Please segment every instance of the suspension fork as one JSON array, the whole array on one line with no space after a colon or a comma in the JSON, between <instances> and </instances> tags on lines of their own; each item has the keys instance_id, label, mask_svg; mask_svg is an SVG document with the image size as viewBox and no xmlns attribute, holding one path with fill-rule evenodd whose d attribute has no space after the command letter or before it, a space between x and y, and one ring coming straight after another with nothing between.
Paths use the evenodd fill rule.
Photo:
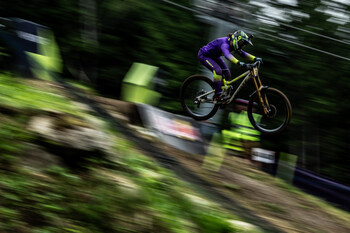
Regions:
<instances>
[{"instance_id":1,"label":"suspension fork","mask_svg":"<svg viewBox=\"0 0 350 233\"><path fill-rule=\"evenodd\" d=\"M268 115L270 113L270 109L268 101L266 95L262 96L261 91L263 87L263 86L260 79L259 75L255 76L253 76L253 79L255 87L256 88L259 100L263 108L265 114Z\"/></svg>"}]
</instances>

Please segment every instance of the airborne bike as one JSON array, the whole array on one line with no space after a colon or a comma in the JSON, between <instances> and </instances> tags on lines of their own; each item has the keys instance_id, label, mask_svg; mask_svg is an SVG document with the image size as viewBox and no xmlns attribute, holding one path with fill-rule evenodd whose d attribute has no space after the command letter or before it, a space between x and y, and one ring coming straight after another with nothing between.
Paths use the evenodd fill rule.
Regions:
<instances>
[{"instance_id":1,"label":"airborne bike","mask_svg":"<svg viewBox=\"0 0 350 233\"><path fill-rule=\"evenodd\" d=\"M278 134L286 128L290 121L292 113L292 107L286 95L279 90L267 86L263 86L259 74L260 62L259 61L247 65L248 70L230 81L223 80L224 91L227 92L224 101L219 101L213 98L215 93L213 81L207 77L200 75L193 75L187 78L183 83L180 90L181 105L187 114L196 120L206 120L214 116L218 110L220 106L224 106L232 102L243 87L247 84L249 80L253 80L255 90L249 97L247 109L248 118L255 129L265 134ZM232 84L240 80L241 81L237 88L234 90Z\"/></svg>"}]
</instances>

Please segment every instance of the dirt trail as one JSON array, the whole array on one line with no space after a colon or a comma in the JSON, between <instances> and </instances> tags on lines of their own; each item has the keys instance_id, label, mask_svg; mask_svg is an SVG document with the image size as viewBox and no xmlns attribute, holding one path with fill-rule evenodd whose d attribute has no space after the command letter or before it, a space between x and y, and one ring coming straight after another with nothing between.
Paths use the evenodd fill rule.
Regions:
<instances>
[{"instance_id":1,"label":"dirt trail","mask_svg":"<svg viewBox=\"0 0 350 233\"><path fill-rule=\"evenodd\" d=\"M139 145L141 149L159 161L166 167L173 170L179 176L183 179L196 185L211 198L227 209L244 218L244 220L259 226L268 232L350 232L350 215L334 208L330 207L325 210L318 202L322 202L311 196L304 194L302 195L295 189L290 190L282 185L273 177L260 171L248 160L234 156L226 155L220 170L214 172L203 168L204 156L189 154L185 152L172 148L156 139L151 140L139 138ZM99 99L100 104L109 109L112 115L117 115L112 111L116 111L119 101ZM141 134L128 135L134 139ZM147 148L142 145L147 143ZM127 119L126 115L123 119Z\"/></svg>"},{"instance_id":2,"label":"dirt trail","mask_svg":"<svg viewBox=\"0 0 350 233\"><path fill-rule=\"evenodd\" d=\"M273 177L260 171L248 160L233 156L226 155L220 171L216 172L209 172L202 167L203 158L177 151L166 146L163 146L165 151L178 159L184 165L203 179L209 182L214 189L234 200L239 206L243 206L246 210L271 224L275 227L284 232L350 232L350 215L331 207L326 209L319 205L316 198L305 194L301 195L300 192L291 190L285 188Z\"/></svg>"},{"instance_id":3,"label":"dirt trail","mask_svg":"<svg viewBox=\"0 0 350 233\"><path fill-rule=\"evenodd\" d=\"M332 207L325 208L317 203L316 198L306 195L302 195L297 191L287 189L281 185L272 177L254 168L250 161L233 156L226 155L220 170L216 172L208 171L202 167L204 156L190 154L174 149L154 138L143 137L133 129L127 126L131 121L129 117L135 110L134 106L123 102L99 97L93 97L79 91L64 83L60 83L66 88L69 95L79 101L89 105L92 109L111 122L116 130L120 132L129 140L134 142L144 154L151 156L163 166L175 172L179 177L193 185L215 202L220 203L223 207L239 216L244 220L258 226L267 232L345 232L350 232L350 214L338 210Z\"/></svg>"}]
</instances>

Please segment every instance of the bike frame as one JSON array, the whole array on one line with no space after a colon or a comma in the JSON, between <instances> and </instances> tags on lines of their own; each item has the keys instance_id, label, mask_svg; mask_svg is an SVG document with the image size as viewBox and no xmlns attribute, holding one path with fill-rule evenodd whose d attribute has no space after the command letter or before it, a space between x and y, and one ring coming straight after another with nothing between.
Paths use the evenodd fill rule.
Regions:
<instances>
[{"instance_id":1,"label":"bike frame","mask_svg":"<svg viewBox=\"0 0 350 233\"><path fill-rule=\"evenodd\" d=\"M231 103L237 94L245 85L248 81L252 78L251 73L250 71L246 71L246 72L231 80L230 81L224 81L224 83L226 82L226 85L230 85L239 80L245 77L237 88L234 93L231 97L227 102L227 104Z\"/></svg>"},{"instance_id":2,"label":"bike frame","mask_svg":"<svg viewBox=\"0 0 350 233\"><path fill-rule=\"evenodd\" d=\"M254 62L256 63L252 64L252 68L244 73L229 81L223 80L223 83L225 87L230 86L234 83L243 78L242 82L240 84L236 89L232 96L230 98L225 104L230 104L234 99L239 92L246 84L250 79L253 79L257 94L260 102L263 107L265 115L266 114L270 113L268 101L266 95L264 97L261 95L261 91L264 87L261 82L258 72L258 62ZM199 99L212 93L216 91L214 90L211 91L196 97Z\"/></svg>"},{"instance_id":3,"label":"bike frame","mask_svg":"<svg viewBox=\"0 0 350 233\"><path fill-rule=\"evenodd\" d=\"M236 82L244 77L245 77L237 88L233 95L231 97L226 103L227 104L231 103L237 94L245 85L253 76L251 75L251 71L246 71L246 72L229 81L223 80L224 86L229 86L235 82ZM207 92L202 94L202 95L197 96L196 99L200 99L205 96L209 95L215 92L215 90L214 90ZM203 101L206 102L208 101ZM258 91L258 88L257 89Z\"/></svg>"}]
</instances>

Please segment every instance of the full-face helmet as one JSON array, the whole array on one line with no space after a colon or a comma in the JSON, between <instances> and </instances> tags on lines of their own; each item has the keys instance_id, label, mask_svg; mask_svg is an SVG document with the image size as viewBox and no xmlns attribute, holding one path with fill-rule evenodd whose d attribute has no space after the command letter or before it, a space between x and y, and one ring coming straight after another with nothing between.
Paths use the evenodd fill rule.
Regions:
<instances>
[{"instance_id":1,"label":"full-face helmet","mask_svg":"<svg viewBox=\"0 0 350 233\"><path fill-rule=\"evenodd\" d=\"M252 36L247 36L247 34L240 30L239 30L235 32L234 31L233 38L233 45L236 50L240 50L241 49L245 46L249 44L249 45L253 45L251 41L250 40Z\"/></svg>"}]
</instances>

